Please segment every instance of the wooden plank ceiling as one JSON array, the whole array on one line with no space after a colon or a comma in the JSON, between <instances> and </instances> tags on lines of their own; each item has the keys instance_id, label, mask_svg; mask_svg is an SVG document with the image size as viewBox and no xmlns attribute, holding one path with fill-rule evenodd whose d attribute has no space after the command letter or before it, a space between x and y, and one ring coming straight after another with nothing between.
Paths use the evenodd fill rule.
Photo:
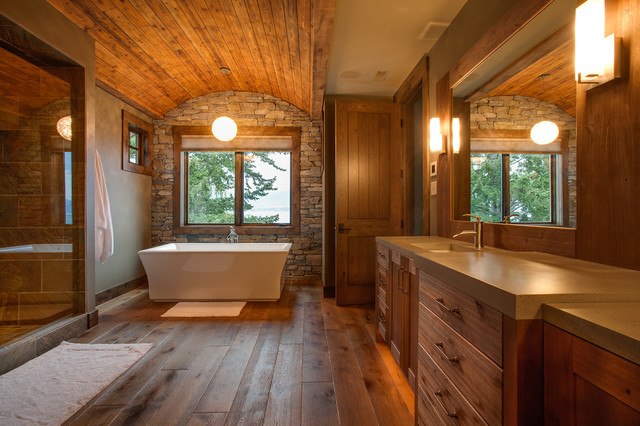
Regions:
<instances>
[{"instance_id":1,"label":"wooden plank ceiling","mask_svg":"<svg viewBox=\"0 0 640 426\"><path fill-rule=\"evenodd\" d=\"M94 38L96 42L96 84L154 117L160 117L186 100L209 93L229 90L261 92L281 98L316 117L320 117L327 66L325 57L331 40L331 30L336 0L49 0L50 3ZM222 74L220 67L230 68L231 74Z\"/></svg>"},{"instance_id":2,"label":"wooden plank ceiling","mask_svg":"<svg viewBox=\"0 0 640 426\"><path fill-rule=\"evenodd\" d=\"M536 98L554 104L575 118L576 111L576 85L574 77L574 51L573 26L566 26L560 30L499 74L484 86L466 99L471 102L487 97L516 95Z\"/></svg>"}]
</instances>

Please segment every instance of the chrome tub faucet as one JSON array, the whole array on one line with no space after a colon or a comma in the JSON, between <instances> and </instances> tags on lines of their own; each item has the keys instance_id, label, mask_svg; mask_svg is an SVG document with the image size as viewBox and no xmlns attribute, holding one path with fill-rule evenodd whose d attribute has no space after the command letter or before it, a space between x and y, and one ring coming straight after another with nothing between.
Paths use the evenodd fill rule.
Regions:
<instances>
[{"instance_id":1,"label":"chrome tub faucet","mask_svg":"<svg viewBox=\"0 0 640 426\"><path fill-rule=\"evenodd\" d=\"M230 226L230 231L227 237L226 238L229 243L237 243L238 241L238 235L235 230L235 228L234 226Z\"/></svg>"}]
</instances>

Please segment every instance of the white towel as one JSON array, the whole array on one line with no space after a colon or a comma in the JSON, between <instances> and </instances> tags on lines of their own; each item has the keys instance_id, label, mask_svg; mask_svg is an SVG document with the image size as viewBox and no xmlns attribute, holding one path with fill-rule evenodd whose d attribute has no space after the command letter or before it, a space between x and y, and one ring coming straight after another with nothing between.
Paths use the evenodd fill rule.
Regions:
<instances>
[{"instance_id":1,"label":"white towel","mask_svg":"<svg viewBox=\"0 0 640 426\"><path fill-rule=\"evenodd\" d=\"M101 263L105 263L109 257L113 255L114 245L113 229L110 206L106 183L99 153L96 149L95 156L95 260Z\"/></svg>"}]
</instances>

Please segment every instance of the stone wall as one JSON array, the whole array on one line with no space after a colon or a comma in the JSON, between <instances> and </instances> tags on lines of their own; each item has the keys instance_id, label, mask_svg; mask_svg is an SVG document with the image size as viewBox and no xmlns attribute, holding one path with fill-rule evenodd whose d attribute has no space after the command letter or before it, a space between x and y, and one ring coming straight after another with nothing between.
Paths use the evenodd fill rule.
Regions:
<instances>
[{"instance_id":1,"label":"stone wall","mask_svg":"<svg viewBox=\"0 0 640 426\"><path fill-rule=\"evenodd\" d=\"M173 233L173 187L175 174L173 160L173 140L172 125L210 125L215 118L221 115L231 116L239 126L296 126L301 128L300 195L300 230L298 234L276 235L267 234L255 235L241 235L241 242L291 242L292 246L285 269L285 276L297 278L320 278L321 272L322 216L321 147L320 122L312 122L309 115L287 102L269 95L257 93L228 91L210 94L192 99L170 111L161 119L153 121L154 129L152 198L152 242L154 246L171 242L225 242L226 234L214 234L182 235Z\"/></svg>"},{"instance_id":2,"label":"stone wall","mask_svg":"<svg viewBox=\"0 0 640 426\"><path fill-rule=\"evenodd\" d=\"M566 172L568 180L569 223L564 225L576 227L576 123L575 118L562 110L555 105L533 98L521 96L498 96L485 98L471 104L470 130L476 129L521 130L530 130L533 125L542 120L549 120L555 122L561 130L569 130L568 155L568 166Z\"/></svg>"}]
</instances>

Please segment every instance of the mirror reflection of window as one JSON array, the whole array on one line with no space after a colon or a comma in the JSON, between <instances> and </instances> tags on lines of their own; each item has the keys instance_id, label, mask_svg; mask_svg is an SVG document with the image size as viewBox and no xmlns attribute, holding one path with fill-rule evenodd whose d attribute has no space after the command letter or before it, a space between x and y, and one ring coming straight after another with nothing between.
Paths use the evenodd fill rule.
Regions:
<instances>
[{"instance_id":1,"label":"mirror reflection of window","mask_svg":"<svg viewBox=\"0 0 640 426\"><path fill-rule=\"evenodd\" d=\"M471 156L471 213L489 222L505 222L537 224L557 224L557 218L562 216L559 211L561 204L562 190L556 179L560 162L560 156L556 154L506 153L483 153L473 152Z\"/></svg>"}]
</instances>

